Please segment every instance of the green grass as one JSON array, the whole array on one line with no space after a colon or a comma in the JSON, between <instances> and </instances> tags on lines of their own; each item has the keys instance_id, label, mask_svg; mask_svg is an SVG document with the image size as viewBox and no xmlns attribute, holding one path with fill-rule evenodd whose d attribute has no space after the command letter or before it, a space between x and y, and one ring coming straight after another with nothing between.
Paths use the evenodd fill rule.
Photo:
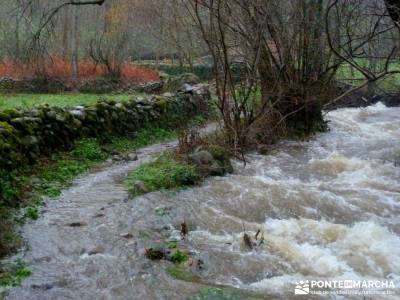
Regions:
<instances>
[{"instance_id":1,"label":"green grass","mask_svg":"<svg viewBox=\"0 0 400 300\"><path fill-rule=\"evenodd\" d=\"M37 175L40 179L42 183L37 190L42 195L50 197L56 197L60 195L62 189L69 185L77 176L85 172L96 165L106 160L113 154L123 154L148 145L174 138L177 134L174 130L170 130L159 128L154 128L150 129L145 129L139 132L135 138L119 137L113 137L106 141L95 138L91 138L83 139L77 142L74 149L68 153L61 153L53 155L51 164L44 161L41 165L41 171Z\"/></svg>"},{"instance_id":2,"label":"green grass","mask_svg":"<svg viewBox=\"0 0 400 300\"><path fill-rule=\"evenodd\" d=\"M167 274L171 277L175 279L176 279L189 282L198 282L200 279L197 275L185 270L182 266L176 265L172 265L174 266L169 266L166 270Z\"/></svg>"},{"instance_id":3,"label":"green grass","mask_svg":"<svg viewBox=\"0 0 400 300\"><path fill-rule=\"evenodd\" d=\"M103 150L97 138L89 138L78 141L76 144L76 148L71 152L72 156L78 160L98 162L98 161L102 161L106 159L108 155Z\"/></svg>"},{"instance_id":4,"label":"green grass","mask_svg":"<svg viewBox=\"0 0 400 300\"><path fill-rule=\"evenodd\" d=\"M18 259L18 260L5 266L0 269L0 286L3 287L13 287L20 286L20 285L25 278L30 276L32 272L28 269L23 261Z\"/></svg>"},{"instance_id":5,"label":"green grass","mask_svg":"<svg viewBox=\"0 0 400 300\"><path fill-rule=\"evenodd\" d=\"M178 132L174 130L165 129L161 128L152 128L150 129L144 129L139 132L133 139L125 138L112 138L110 143L111 149L109 150L114 150L123 153L129 152L133 149L135 149L160 142L172 139L177 137Z\"/></svg>"},{"instance_id":6,"label":"green grass","mask_svg":"<svg viewBox=\"0 0 400 300\"><path fill-rule=\"evenodd\" d=\"M201 180L201 176L197 167L186 162L178 159L171 153L165 153L156 160L157 161L142 164L129 175L125 181L125 183L128 188L131 195L136 196L144 193L144 191L139 189L135 186L135 182L139 181L143 182L148 191L153 191L165 189L171 189L194 184Z\"/></svg>"},{"instance_id":7,"label":"green grass","mask_svg":"<svg viewBox=\"0 0 400 300\"><path fill-rule=\"evenodd\" d=\"M176 250L172 256L171 257L171 261L176 264L179 264L184 262L188 260L189 258L188 256L179 250Z\"/></svg>"},{"instance_id":8,"label":"green grass","mask_svg":"<svg viewBox=\"0 0 400 300\"><path fill-rule=\"evenodd\" d=\"M39 105L43 104L47 104L51 106L56 106L60 107L82 105L95 103L98 99L105 99L119 101L129 101L132 97L141 95L140 93L136 94L108 95L89 94L77 93L48 94L30 94L0 94L0 110L8 109L13 108L30 108Z\"/></svg>"},{"instance_id":9,"label":"green grass","mask_svg":"<svg viewBox=\"0 0 400 300\"><path fill-rule=\"evenodd\" d=\"M365 82L365 77L357 70L353 68L347 64L343 64L339 69L336 74L336 78L341 81L348 84L356 86L361 84ZM400 74L394 74L387 76L377 82L376 86L377 88L377 93L383 93L398 92L400 88ZM391 63L389 70L400 70L400 63ZM368 68L368 64L365 60L365 62L359 62L360 65Z\"/></svg>"}]
</instances>

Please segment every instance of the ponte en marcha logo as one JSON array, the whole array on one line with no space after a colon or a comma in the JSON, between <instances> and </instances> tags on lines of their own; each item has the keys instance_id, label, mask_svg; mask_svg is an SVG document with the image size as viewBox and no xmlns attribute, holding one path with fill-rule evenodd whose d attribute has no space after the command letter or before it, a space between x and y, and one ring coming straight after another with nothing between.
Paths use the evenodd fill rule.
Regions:
<instances>
[{"instance_id":1,"label":"ponte en marcha logo","mask_svg":"<svg viewBox=\"0 0 400 300\"><path fill-rule=\"evenodd\" d=\"M375 295L379 294L392 295L396 293L396 286L393 280L302 280L295 283L295 287L294 291L295 295L324 294L342 294L365 295Z\"/></svg>"}]
</instances>

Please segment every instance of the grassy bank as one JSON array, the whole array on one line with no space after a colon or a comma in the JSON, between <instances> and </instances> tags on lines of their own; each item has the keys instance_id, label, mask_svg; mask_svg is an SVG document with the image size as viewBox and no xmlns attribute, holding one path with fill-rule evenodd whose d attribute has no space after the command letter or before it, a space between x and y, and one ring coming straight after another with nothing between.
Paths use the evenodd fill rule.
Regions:
<instances>
[{"instance_id":1,"label":"grassy bank","mask_svg":"<svg viewBox=\"0 0 400 300\"><path fill-rule=\"evenodd\" d=\"M193 165L184 160L180 159L173 152L166 152L155 161L153 162L143 164L136 169L129 175L125 181L125 184L128 188L131 195L136 196L144 193L158 190L171 189L189 185L193 185L197 183L201 180L201 175L198 169ZM143 184L138 184L139 182Z\"/></svg>"},{"instance_id":2,"label":"grassy bank","mask_svg":"<svg viewBox=\"0 0 400 300\"><path fill-rule=\"evenodd\" d=\"M17 94L0 94L0 110L8 109L13 108L31 108L38 105L44 104L48 104L52 106L62 107L89 104L94 104L97 100L102 99L112 100L119 101L126 101L130 99L135 96L139 96L141 93L133 94L109 95L75 93L47 94L33 94L19 93Z\"/></svg>"},{"instance_id":3,"label":"grassy bank","mask_svg":"<svg viewBox=\"0 0 400 300\"><path fill-rule=\"evenodd\" d=\"M123 137L95 138L82 139L76 143L74 149L68 152L61 152L54 154L50 157L41 159L34 166L28 167L18 172L2 174L1 179L0 222L0 230L2 234L0 237L0 255L3 255L19 246L18 237L14 230L15 225L21 223L27 218L37 219L38 215L38 206L42 201L43 197L48 197L53 198L59 196L62 189L71 184L74 178L106 160L113 155L122 155L144 146L163 141L176 137L178 131L158 128L141 130L134 138ZM23 208L23 214L20 213L19 208Z\"/></svg>"},{"instance_id":4,"label":"grassy bank","mask_svg":"<svg viewBox=\"0 0 400 300\"><path fill-rule=\"evenodd\" d=\"M178 131L169 129L154 128L141 130L134 138L122 137L98 138L83 139L77 142L71 151L57 153L48 158L41 159L38 163L19 172L1 174L0 227L0 257L18 249L23 244L16 228L29 219L37 219L40 215L40 208L45 198L54 198L60 195L61 190L69 186L77 176L100 164L112 156L121 156L136 149L159 142L171 139L177 136ZM0 265L0 286L18 285L22 279L21 273L23 269L23 275L28 275L29 269L4 266ZM16 265L21 266L21 262Z\"/></svg>"},{"instance_id":5,"label":"grassy bank","mask_svg":"<svg viewBox=\"0 0 400 300\"><path fill-rule=\"evenodd\" d=\"M180 148L174 151L168 150L158 157L155 161L144 163L130 173L127 177L124 182L132 196L136 196L150 192L160 190L166 190L179 188L187 186L191 186L199 183L205 178L209 176L218 176L234 172L229 159L230 155L225 149L219 146L209 144L200 146L202 150L196 152L197 144L189 148L183 153Z\"/></svg>"},{"instance_id":6,"label":"grassy bank","mask_svg":"<svg viewBox=\"0 0 400 300\"><path fill-rule=\"evenodd\" d=\"M361 72L354 68L348 64L342 64L338 70L336 77L338 80L350 85L358 86L365 82L365 76L362 75ZM387 93L398 92L400 88L400 74L393 74L384 78L376 82L376 94ZM400 70L400 63L391 63L389 70ZM368 67L369 65L367 61L358 60L358 63L362 66ZM384 66L382 64L378 65L380 70L383 70Z\"/></svg>"}]
</instances>

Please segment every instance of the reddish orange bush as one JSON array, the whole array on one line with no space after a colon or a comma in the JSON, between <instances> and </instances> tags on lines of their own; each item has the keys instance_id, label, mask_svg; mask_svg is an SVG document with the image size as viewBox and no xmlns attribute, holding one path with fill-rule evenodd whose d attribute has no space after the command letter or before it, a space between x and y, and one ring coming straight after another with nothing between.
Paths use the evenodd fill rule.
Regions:
<instances>
[{"instance_id":1,"label":"reddish orange bush","mask_svg":"<svg viewBox=\"0 0 400 300\"><path fill-rule=\"evenodd\" d=\"M14 62L10 60L2 60L0 63L0 77L8 76L13 78L18 79L25 77L33 77L35 73L32 67L22 65Z\"/></svg>"},{"instance_id":2,"label":"reddish orange bush","mask_svg":"<svg viewBox=\"0 0 400 300\"><path fill-rule=\"evenodd\" d=\"M157 72L154 70L141 66L136 65L129 63L125 63L122 67L121 73L123 79L128 81L131 82L136 82L140 83L159 80L159 76Z\"/></svg>"},{"instance_id":3,"label":"reddish orange bush","mask_svg":"<svg viewBox=\"0 0 400 300\"><path fill-rule=\"evenodd\" d=\"M41 64L40 68L30 65L21 64L5 59L0 62L0 77L8 76L15 79L30 78L41 75L44 76L55 77L67 82L71 79L71 64L69 60L59 57L52 57L42 64ZM136 65L127 62L122 65L121 72L122 80L132 83L143 83L151 81L155 81L159 79L158 73L152 69ZM92 80L107 74L105 66L97 65L91 60L86 59L79 61L79 77L80 81Z\"/></svg>"}]
</instances>

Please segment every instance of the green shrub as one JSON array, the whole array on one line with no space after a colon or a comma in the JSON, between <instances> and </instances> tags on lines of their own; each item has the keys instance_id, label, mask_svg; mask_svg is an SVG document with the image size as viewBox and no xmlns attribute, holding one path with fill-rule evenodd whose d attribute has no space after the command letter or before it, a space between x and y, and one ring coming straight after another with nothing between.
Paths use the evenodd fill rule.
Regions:
<instances>
[{"instance_id":1,"label":"green shrub","mask_svg":"<svg viewBox=\"0 0 400 300\"><path fill-rule=\"evenodd\" d=\"M180 251L181 250L176 250L172 256L171 257L171 261L177 264L183 263L184 262L188 260L188 256Z\"/></svg>"},{"instance_id":2,"label":"green shrub","mask_svg":"<svg viewBox=\"0 0 400 300\"><path fill-rule=\"evenodd\" d=\"M28 218L33 220L37 220L39 217L39 211L37 207L27 207L24 214L24 218Z\"/></svg>"},{"instance_id":3,"label":"green shrub","mask_svg":"<svg viewBox=\"0 0 400 300\"><path fill-rule=\"evenodd\" d=\"M1 231L0 238L0 258L7 254L11 251L17 250L23 241L17 233L15 228L17 221L14 216L14 211L8 208L0 206L0 233ZM0 266L0 276L1 274L1 264Z\"/></svg>"},{"instance_id":4,"label":"green shrub","mask_svg":"<svg viewBox=\"0 0 400 300\"><path fill-rule=\"evenodd\" d=\"M105 159L107 155L103 152L101 147L97 139L93 138L86 138L88 139L83 139L77 142L76 144L76 148L72 151L72 156L73 154L76 158L81 159L93 161L101 161Z\"/></svg>"},{"instance_id":5,"label":"green shrub","mask_svg":"<svg viewBox=\"0 0 400 300\"><path fill-rule=\"evenodd\" d=\"M15 287L20 285L25 278L30 276L32 272L27 268L25 263L21 260L19 259L12 263L6 266L2 269L0 269L0 286L11 287Z\"/></svg>"},{"instance_id":6,"label":"green shrub","mask_svg":"<svg viewBox=\"0 0 400 300\"><path fill-rule=\"evenodd\" d=\"M15 172L9 172L2 170L0 170L0 206L5 205L9 206L14 207L17 205L18 193L18 185L17 187L18 182L16 177Z\"/></svg>"}]
</instances>

